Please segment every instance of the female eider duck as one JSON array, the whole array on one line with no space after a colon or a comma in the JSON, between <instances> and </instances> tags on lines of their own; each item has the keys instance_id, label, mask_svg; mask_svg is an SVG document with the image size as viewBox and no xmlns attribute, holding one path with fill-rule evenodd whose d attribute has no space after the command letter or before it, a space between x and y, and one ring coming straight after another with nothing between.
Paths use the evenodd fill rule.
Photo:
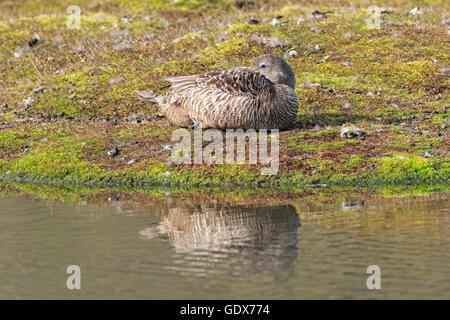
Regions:
<instances>
[{"instance_id":1,"label":"female eider duck","mask_svg":"<svg viewBox=\"0 0 450 320\"><path fill-rule=\"evenodd\" d=\"M295 93L295 86L296 82L294 73L290 66L282 59L274 55L268 54L255 58L250 67L239 67L197 75L167 78L163 80L170 82L172 89L165 94L157 95L152 92L136 91L144 101L156 103L165 117L173 124L182 127L232 129L286 129L295 121L298 110L298 100Z\"/></svg>"}]
</instances>

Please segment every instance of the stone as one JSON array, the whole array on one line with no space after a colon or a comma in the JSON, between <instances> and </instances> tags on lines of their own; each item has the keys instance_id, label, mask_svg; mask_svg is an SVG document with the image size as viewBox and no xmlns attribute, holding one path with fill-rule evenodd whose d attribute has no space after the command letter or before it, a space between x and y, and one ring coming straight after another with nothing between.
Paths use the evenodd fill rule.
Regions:
<instances>
[{"instance_id":1,"label":"stone","mask_svg":"<svg viewBox=\"0 0 450 320\"><path fill-rule=\"evenodd\" d=\"M279 25L281 23L279 19L275 18L269 23L269 24L273 26Z\"/></svg>"},{"instance_id":2,"label":"stone","mask_svg":"<svg viewBox=\"0 0 450 320\"><path fill-rule=\"evenodd\" d=\"M365 132L362 130L353 126L354 127L342 127L341 130L341 135L340 133L341 138L348 138L352 139L357 137L361 137L362 139L365 135Z\"/></svg>"},{"instance_id":3,"label":"stone","mask_svg":"<svg viewBox=\"0 0 450 320\"><path fill-rule=\"evenodd\" d=\"M421 15L424 13L422 9L418 7L413 8L412 11L411 9L409 13L414 16Z\"/></svg>"},{"instance_id":4,"label":"stone","mask_svg":"<svg viewBox=\"0 0 450 320\"><path fill-rule=\"evenodd\" d=\"M23 105L26 107L28 107L32 105L35 101L33 97L29 97L25 99L24 98Z\"/></svg>"},{"instance_id":5,"label":"stone","mask_svg":"<svg viewBox=\"0 0 450 320\"><path fill-rule=\"evenodd\" d=\"M116 51L122 52L133 51L134 49L134 47L128 42L124 41L124 42L119 43L113 47L113 50Z\"/></svg>"},{"instance_id":6,"label":"stone","mask_svg":"<svg viewBox=\"0 0 450 320\"><path fill-rule=\"evenodd\" d=\"M116 156L119 152L119 149L116 147L115 147L106 153L108 154L108 155L112 157Z\"/></svg>"},{"instance_id":7,"label":"stone","mask_svg":"<svg viewBox=\"0 0 450 320\"><path fill-rule=\"evenodd\" d=\"M125 81L126 80L122 77L115 77L117 78L112 78L108 80L108 82L110 85L114 85Z\"/></svg>"}]
</instances>

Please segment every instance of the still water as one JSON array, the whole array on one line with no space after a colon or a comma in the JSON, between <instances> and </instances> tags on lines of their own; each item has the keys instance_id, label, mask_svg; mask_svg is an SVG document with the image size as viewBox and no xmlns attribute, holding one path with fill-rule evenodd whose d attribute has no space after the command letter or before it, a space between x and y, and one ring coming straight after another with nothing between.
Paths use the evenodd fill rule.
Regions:
<instances>
[{"instance_id":1,"label":"still water","mask_svg":"<svg viewBox=\"0 0 450 320\"><path fill-rule=\"evenodd\" d=\"M152 202L119 196L105 197L104 201L78 201L66 202L43 200L25 195L0 195L0 299L9 299L208 299L450 299L450 229L450 196L447 192L422 196L345 198L321 200L299 197L277 204L247 203L235 204L212 200L181 200L171 197ZM66 268L70 265L78 265L81 271L81 290L66 289ZM368 290L366 283L368 276L366 270L369 265L378 265L381 271L381 290Z\"/></svg>"}]
</instances>

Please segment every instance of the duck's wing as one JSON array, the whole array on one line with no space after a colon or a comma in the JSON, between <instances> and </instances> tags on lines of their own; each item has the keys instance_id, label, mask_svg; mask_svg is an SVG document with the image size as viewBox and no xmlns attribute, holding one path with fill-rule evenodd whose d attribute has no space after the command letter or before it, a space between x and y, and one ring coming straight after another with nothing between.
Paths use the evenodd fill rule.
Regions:
<instances>
[{"instance_id":1,"label":"duck's wing","mask_svg":"<svg viewBox=\"0 0 450 320\"><path fill-rule=\"evenodd\" d=\"M233 68L220 71L209 72L202 75L197 75L177 77L173 77L164 79L172 84L172 90L175 92L180 93L197 88L207 88L216 89L227 92L234 95L244 95L257 97L256 96L265 92L270 92L275 89L273 83L260 73L255 72L250 69L241 67L242 68Z\"/></svg>"}]
</instances>

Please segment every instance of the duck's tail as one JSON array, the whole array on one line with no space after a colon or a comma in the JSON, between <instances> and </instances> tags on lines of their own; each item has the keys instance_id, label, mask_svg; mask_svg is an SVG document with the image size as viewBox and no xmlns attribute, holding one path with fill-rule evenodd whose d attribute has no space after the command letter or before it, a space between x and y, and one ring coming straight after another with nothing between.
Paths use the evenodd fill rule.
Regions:
<instances>
[{"instance_id":1,"label":"duck's tail","mask_svg":"<svg viewBox=\"0 0 450 320\"><path fill-rule=\"evenodd\" d=\"M139 95L140 99L140 100L153 103L158 103L157 99L157 94L156 94L152 91L142 91L136 90L135 92Z\"/></svg>"}]
</instances>

